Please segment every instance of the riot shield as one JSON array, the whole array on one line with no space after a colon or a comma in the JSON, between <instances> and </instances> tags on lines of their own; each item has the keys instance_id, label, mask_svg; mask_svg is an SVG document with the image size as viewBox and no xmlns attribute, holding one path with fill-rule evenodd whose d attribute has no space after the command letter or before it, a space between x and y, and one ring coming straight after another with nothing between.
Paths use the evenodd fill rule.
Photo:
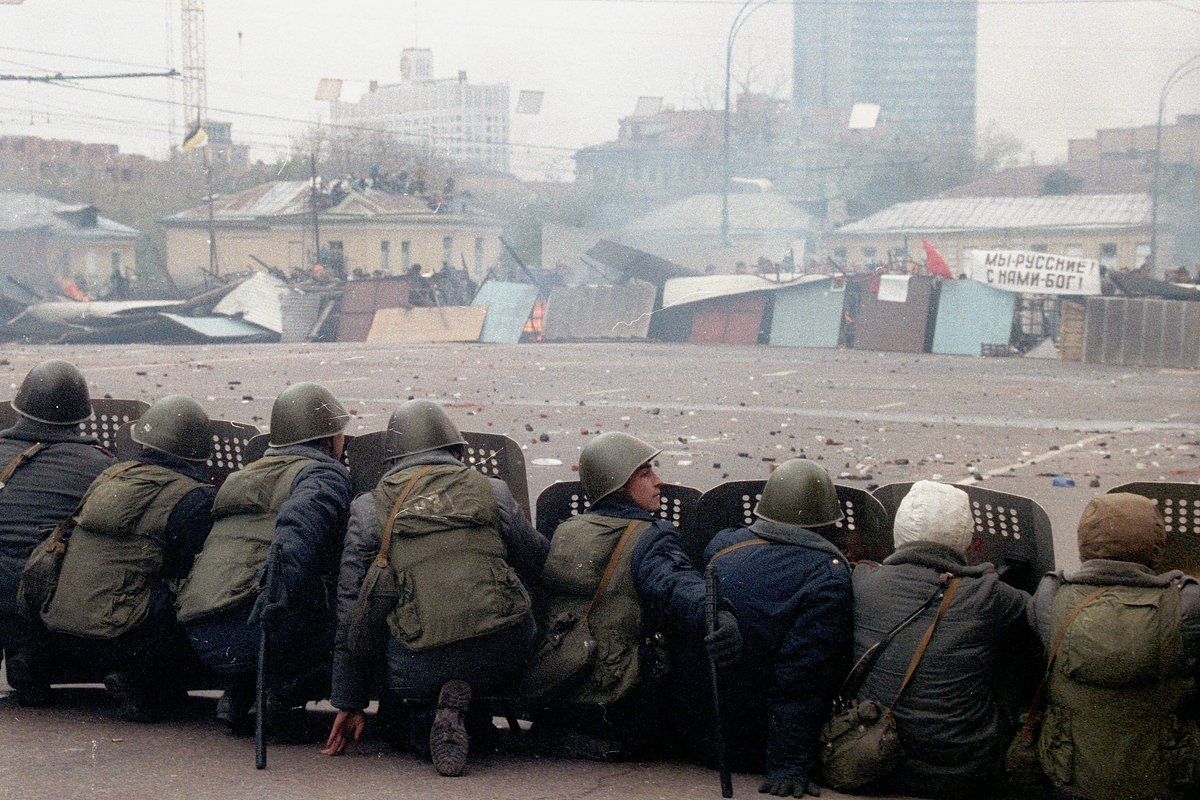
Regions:
<instances>
[{"instance_id":1,"label":"riot shield","mask_svg":"<svg viewBox=\"0 0 1200 800\"><path fill-rule=\"evenodd\" d=\"M1109 494L1122 492L1137 494L1153 500L1165 522L1167 542L1159 567L1163 571L1179 569L1200 578L1200 484L1165 482L1133 482L1110 489Z\"/></svg>"},{"instance_id":2,"label":"riot shield","mask_svg":"<svg viewBox=\"0 0 1200 800\"><path fill-rule=\"evenodd\" d=\"M100 398L91 400L93 416L79 424L80 433L97 438L102 446L118 455L118 438L122 428L137 419L149 408L149 404L139 400ZM14 425L19 416L7 400L0 404L0 431Z\"/></svg>"},{"instance_id":3,"label":"riot shield","mask_svg":"<svg viewBox=\"0 0 1200 800\"><path fill-rule=\"evenodd\" d=\"M538 496L536 504L536 524L539 531L550 539L559 524L577 514L585 512L590 506L584 494L581 483L577 481L561 481L550 485ZM660 489L660 501L659 518L672 522L682 533L691 526L695 507L701 496L699 490L684 485L664 483Z\"/></svg>"}]
</instances>

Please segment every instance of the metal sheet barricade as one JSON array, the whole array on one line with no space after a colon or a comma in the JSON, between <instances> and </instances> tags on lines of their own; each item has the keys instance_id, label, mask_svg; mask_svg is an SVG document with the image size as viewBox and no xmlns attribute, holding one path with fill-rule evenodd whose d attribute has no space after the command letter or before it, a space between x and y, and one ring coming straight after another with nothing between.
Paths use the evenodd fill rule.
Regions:
<instances>
[{"instance_id":1,"label":"metal sheet barricade","mask_svg":"<svg viewBox=\"0 0 1200 800\"><path fill-rule=\"evenodd\" d=\"M212 435L212 454L206 462L209 482L219 487L228 475L254 460L248 457L251 444L256 437L260 436L258 428L254 425L224 420L210 420ZM132 423L127 423L118 430L115 441L115 453L120 460L126 460L135 457L141 446L132 440L131 433Z\"/></svg>"},{"instance_id":2,"label":"metal sheet barricade","mask_svg":"<svg viewBox=\"0 0 1200 800\"><path fill-rule=\"evenodd\" d=\"M968 494L975 527L973 541L966 555L969 564L990 562L1002 568L1008 559L1018 559L1032 564L1032 569L1013 573L1007 579L1012 585L1029 592L1034 591L1042 574L1055 568L1054 546L1050 520L1044 509L1035 501L1023 496L988 489L975 485L953 485ZM912 481L885 485L873 493L887 511L887 528L890 533L899 504L912 486Z\"/></svg>"},{"instance_id":3,"label":"metal sheet barricade","mask_svg":"<svg viewBox=\"0 0 1200 800\"><path fill-rule=\"evenodd\" d=\"M871 494L861 489L835 484L839 504L844 515L827 538L844 553L850 561L881 560L892 552L892 539L885 509ZM683 533L685 548L695 564L701 563L704 550L713 536L723 529L749 526L756 518L754 511L766 482L762 480L725 482L703 494L695 510L696 523Z\"/></svg>"},{"instance_id":4,"label":"metal sheet barricade","mask_svg":"<svg viewBox=\"0 0 1200 800\"><path fill-rule=\"evenodd\" d=\"M505 435L466 431L461 432L467 443L464 453L466 463L488 476L499 478L507 484L517 503L529 515L529 494L523 454L515 441ZM373 489L386 471L385 430L356 436L346 450L356 495Z\"/></svg>"},{"instance_id":5,"label":"metal sheet barricade","mask_svg":"<svg viewBox=\"0 0 1200 800\"><path fill-rule=\"evenodd\" d=\"M136 420L149 408L149 404L138 400L100 398L91 400L93 416L78 425L82 434L97 438L105 448L117 454L119 433L123 427ZM0 406L0 430L10 427L17 421L19 415L11 406L11 402L2 402Z\"/></svg>"},{"instance_id":6,"label":"metal sheet barricade","mask_svg":"<svg viewBox=\"0 0 1200 800\"><path fill-rule=\"evenodd\" d=\"M547 537L551 537L559 524L573 516L587 511L590 507L579 481L562 481L550 485L538 495L536 507L536 528ZM691 526L696 506L702 492L691 487L677 484L663 484L660 488L660 501L659 518L672 522L682 532Z\"/></svg>"},{"instance_id":7,"label":"metal sheet barricade","mask_svg":"<svg viewBox=\"0 0 1200 800\"><path fill-rule=\"evenodd\" d=\"M1127 492L1143 496L1154 501L1165 522L1167 541L1159 567L1163 570L1179 569L1200 578L1200 485L1174 482L1133 482L1110 489L1109 493Z\"/></svg>"}]
</instances>

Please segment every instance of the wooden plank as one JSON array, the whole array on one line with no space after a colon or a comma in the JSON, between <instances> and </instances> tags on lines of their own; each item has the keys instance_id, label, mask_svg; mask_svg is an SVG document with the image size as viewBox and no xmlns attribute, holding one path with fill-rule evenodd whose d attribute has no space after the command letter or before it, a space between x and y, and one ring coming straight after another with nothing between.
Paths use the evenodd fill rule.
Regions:
<instances>
[{"instance_id":1,"label":"wooden plank","mask_svg":"<svg viewBox=\"0 0 1200 800\"><path fill-rule=\"evenodd\" d=\"M367 342L386 343L471 342L479 340L487 310L487 306L448 306L450 307L386 308L377 310L367 338Z\"/></svg>"}]
</instances>

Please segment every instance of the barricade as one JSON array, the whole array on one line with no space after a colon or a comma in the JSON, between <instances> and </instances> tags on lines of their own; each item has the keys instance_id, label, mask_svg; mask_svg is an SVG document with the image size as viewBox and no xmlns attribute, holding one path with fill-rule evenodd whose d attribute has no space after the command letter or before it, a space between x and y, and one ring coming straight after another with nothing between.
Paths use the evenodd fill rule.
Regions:
<instances>
[{"instance_id":1,"label":"barricade","mask_svg":"<svg viewBox=\"0 0 1200 800\"><path fill-rule=\"evenodd\" d=\"M1165 522L1167 541L1159 566L1160 570L1180 569L1200 579L1200 485L1174 482L1133 482L1110 489L1108 493L1126 492L1141 495L1154 501Z\"/></svg>"},{"instance_id":2,"label":"barricade","mask_svg":"<svg viewBox=\"0 0 1200 800\"><path fill-rule=\"evenodd\" d=\"M684 546L694 564L701 565L704 551L713 536L723 529L749 526L756 518L754 511L765 484L765 480L746 480L723 483L704 493L697 503L694 516L696 523L683 531ZM838 499L844 518L828 531L827 538L852 561L867 560L881 560L892 552L892 539L885 509L871 494L861 489L835 484Z\"/></svg>"},{"instance_id":3,"label":"barricade","mask_svg":"<svg viewBox=\"0 0 1200 800\"><path fill-rule=\"evenodd\" d=\"M115 453L118 445L117 438L122 427L137 419L149 408L149 404L139 400L100 398L90 401L94 416L80 423L79 428L82 434L97 438L102 446ZM19 415L11 406L10 401L0 402L0 431L9 428L17 421Z\"/></svg>"},{"instance_id":4,"label":"barricade","mask_svg":"<svg viewBox=\"0 0 1200 800\"><path fill-rule=\"evenodd\" d=\"M559 524L577 514L585 512L590 506L579 481L561 481L550 485L539 494L536 504L536 524L539 531L550 539ZM691 525L696 505L702 493L692 487L664 483L660 488L660 501L659 518L672 522L682 532Z\"/></svg>"},{"instance_id":5,"label":"barricade","mask_svg":"<svg viewBox=\"0 0 1200 800\"><path fill-rule=\"evenodd\" d=\"M954 485L968 494L976 531L966 557L969 564L991 562L1003 571L1013 560L1030 564L1030 569L1014 569L1005 575L1007 582L1025 591L1034 592L1041 575L1055 568L1054 544L1049 516L1039 504L1027 497L988 489L975 485ZM899 504L912 486L912 481L882 486L873 493L886 510L889 537Z\"/></svg>"}]
</instances>

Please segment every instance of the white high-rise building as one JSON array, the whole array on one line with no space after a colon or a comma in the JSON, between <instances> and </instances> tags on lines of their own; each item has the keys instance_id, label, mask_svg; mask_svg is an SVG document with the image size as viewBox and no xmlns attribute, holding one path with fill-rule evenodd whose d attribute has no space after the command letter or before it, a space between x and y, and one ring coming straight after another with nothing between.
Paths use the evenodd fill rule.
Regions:
<instances>
[{"instance_id":1,"label":"white high-rise building","mask_svg":"<svg viewBox=\"0 0 1200 800\"><path fill-rule=\"evenodd\" d=\"M401 58L401 83L383 85L373 82L358 102L331 102L331 116L333 123L394 132L404 143L428 147L443 157L506 172L509 168L509 88L507 84L470 84L463 70L454 78L432 78L432 51L421 48L405 48Z\"/></svg>"}]
</instances>

